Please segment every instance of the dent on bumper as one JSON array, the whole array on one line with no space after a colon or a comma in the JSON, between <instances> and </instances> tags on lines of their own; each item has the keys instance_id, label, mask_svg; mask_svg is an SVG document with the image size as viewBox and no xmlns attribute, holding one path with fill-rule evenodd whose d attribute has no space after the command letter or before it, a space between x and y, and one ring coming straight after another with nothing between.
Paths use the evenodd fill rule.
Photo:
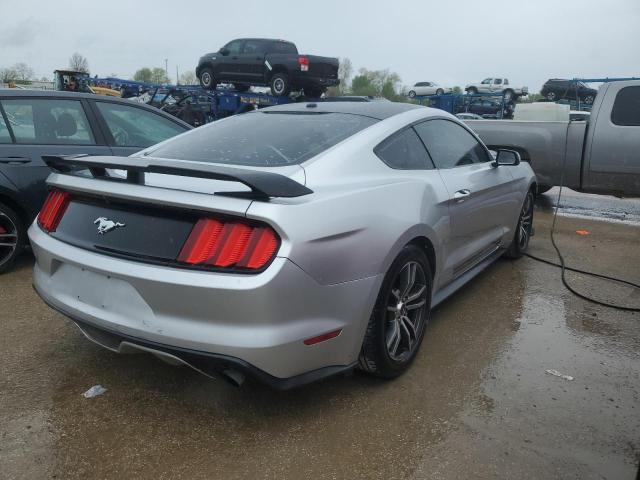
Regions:
<instances>
[{"instance_id":1,"label":"dent on bumper","mask_svg":"<svg viewBox=\"0 0 640 480\"><path fill-rule=\"evenodd\" d=\"M257 275L237 275L185 270L134 262L86 251L54 239L33 225L28 233L36 258L34 273L34 286L46 303L75 320L131 338L194 352L232 357L280 379L296 376L326 367L348 366L356 361L370 312L382 280L380 276L328 286L320 285L296 265L284 258L277 258L265 272ZM340 328L343 333L334 339L311 346L303 345L303 339Z\"/></svg>"}]
</instances>

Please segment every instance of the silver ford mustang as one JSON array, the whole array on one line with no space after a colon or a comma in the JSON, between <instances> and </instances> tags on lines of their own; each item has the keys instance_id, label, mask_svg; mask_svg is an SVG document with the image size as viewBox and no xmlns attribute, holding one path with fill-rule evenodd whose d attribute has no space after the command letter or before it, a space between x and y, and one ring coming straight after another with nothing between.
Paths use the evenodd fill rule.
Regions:
<instances>
[{"instance_id":1,"label":"silver ford mustang","mask_svg":"<svg viewBox=\"0 0 640 480\"><path fill-rule=\"evenodd\" d=\"M451 115L436 109L388 102L326 102L278 106L231 117L194 130L144 150L132 157L48 157L50 194L29 235L35 254L34 287L45 302L74 321L88 338L116 352L147 351L171 362L186 364L206 374L221 374L239 384L247 373L281 390L356 368L388 379L402 373L414 359L424 336L431 309L501 256L519 257L526 250L531 232L536 180L531 168L514 151L500 150L494 158L473 132Z\"/></svg>"}]
</instances>

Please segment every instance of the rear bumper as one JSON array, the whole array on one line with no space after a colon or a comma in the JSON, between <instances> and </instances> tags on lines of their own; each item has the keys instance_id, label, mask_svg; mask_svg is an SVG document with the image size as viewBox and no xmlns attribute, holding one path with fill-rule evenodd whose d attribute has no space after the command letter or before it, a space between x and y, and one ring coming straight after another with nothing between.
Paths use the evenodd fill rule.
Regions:
<instances>
[{"instance_id":1,"label":"rear bumper","mask_svg":"<svg viewBox=\"0 0 640 480\"><path fill-rule=\"evenodd\" d=\"M340 84L340 80L326 77L311 76L307 75L303 72L298 72L293 80L293 84L298 87L327 87L336 86Z\"/></svg>"},{"instance_id":2,"label":"rear bumper","mask_svg":"<svg viewBox=\"0 0 640 480\"><path fill-rule=\"evenodd\" d=\"M277 257L267 270L257 275L224 274L180 269L147 264L107 256L79 248L54 239L34 224L28 232L36 258L33 285L46 303L78 323L127 341L139 345L180 353L179 358L197 358L231 364L275 386L307 382L291 378L328 368L322 375L310 374L312 379L349 368L356 362L364 333L382 278L378 276L324 287L286 258ZM304 345L302 340L337 329L343 329L339 337L311 346Z\"/></svg>"},{"instance_id":3,"label":"rear bumper","mask_svg":"<svg viewBox=\"0 0 640 480\"><path fill-rule=\"evenodd\" d=\"M256 379L272 388L283 391L292 389L342 373L351 371L355 367L356 362L350 365L325 367L288 378L281 378L273 376L238 358L166 345L122 334L114 331L89 324L50 304L41 296L50 307L71 319L86 337L93 342L109 350L119 353L130 353L137 351L147 352L162 358L170 363L176 363L188 366L199 372L211 377L226 377L228 371L237 371ZM40 294L35 286L36 293Z\"/></svg>"}]
</instances>

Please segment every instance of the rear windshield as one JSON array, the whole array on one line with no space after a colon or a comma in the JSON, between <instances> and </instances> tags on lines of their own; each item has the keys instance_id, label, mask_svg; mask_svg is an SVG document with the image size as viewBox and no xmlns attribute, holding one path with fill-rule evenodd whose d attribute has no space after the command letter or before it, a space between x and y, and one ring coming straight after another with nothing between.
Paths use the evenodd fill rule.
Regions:
<instances>
[{"instance_id":1,"label":"rear windshield","mask_svg":"<svg viewBox=\"0 0 640 480\"><path fill-rule=\"evenodd\" d=\"M200 127L186 135L173 138L147 154L155 157L237 165L268 167L300 164L354 134L372 125L379 120L359 115L336 113L276 112L261 112L257 111L235 116L219 122Z\"/></svg>"}]
</instances>

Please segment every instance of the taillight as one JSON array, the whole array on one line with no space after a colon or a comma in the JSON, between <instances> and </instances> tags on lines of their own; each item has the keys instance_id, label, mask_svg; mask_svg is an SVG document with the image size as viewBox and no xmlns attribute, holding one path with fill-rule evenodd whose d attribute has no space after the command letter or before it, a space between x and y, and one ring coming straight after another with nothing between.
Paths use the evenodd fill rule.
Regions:
<instances>
[{"instance_id":1,"label":"taillight","mask_svg":"<svg viewBox=\"0 0 640 480\"><path fill-rule=\"evenodd\" d=\"M57 190L53 190L49 194L38 216L38 223L42 229L48 232L54 232L58 226L68 206L70 199L69 193Z\"/></svg>"},{"instance_id":2,"label":"taillight","mask_svg":"<svg viewBox=\"0 0 640 480\"><path fill-rule=\"evenodd\" d=\"M177 261L193 265L240 269L259 270L269 263L276 254L279 244L279 237L273 229L265 224L251 224L239 221L224 220L211 218L199 219L182 248Z\"/></svg>"},{"instance_id":3,"label":"taillight","mask_svg":"<svg viewBox=\"0 0 640 480\"><path fill-rule=\"evenodd\" d=\"M299 56L298 61L300 68L301 71L308 71L309 69L309 57Z\"/></svg>"}]
</instances>

